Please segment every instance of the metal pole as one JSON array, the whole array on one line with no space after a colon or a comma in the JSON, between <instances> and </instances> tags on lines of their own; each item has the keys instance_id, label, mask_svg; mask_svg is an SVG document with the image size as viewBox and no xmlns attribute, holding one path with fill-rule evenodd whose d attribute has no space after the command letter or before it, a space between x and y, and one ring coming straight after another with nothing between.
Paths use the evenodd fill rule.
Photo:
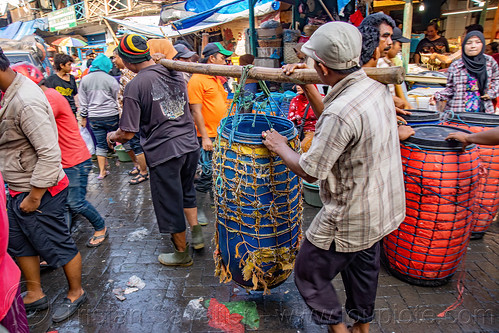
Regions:
<instances>
[{"instance_id":1,"label":"metal pole","mask_svg":"<svg viewBox=\"0 0 499 333\"><path fill-rule=\"evenodd\" d=\"M405 0L404 14L403 21L403 36L407 38L411 39L412 28L413 8L412 0ZM410 43L403 43L402 49L403 67L405 72L407 72L409 62L410 54Z\"/></svg>"},{"instance_id":2,"label":"metal pole","mask_svg":"<svg viewBox=\"0 0 499 333\"><path fill-rule=\"evenodd\" d=\"M257 57L257 43L256 39L255 20L254 7L256 4L256 0L248 0L249 10L249 32L250 50L252 55L256 57Z\"/></svg>"},{"instance_id":3,"label":"metal pole","mask_svg":"<svg viewBox=\"0 0 499 333\"><path fill-rule=\"evenodd\" d=\"M486 0L482 11L480 16L479 23L480 25L484 26L484 25L486 18L487 14L487 10L489 2L490 1Z\"/></svg>"}]
</instances>

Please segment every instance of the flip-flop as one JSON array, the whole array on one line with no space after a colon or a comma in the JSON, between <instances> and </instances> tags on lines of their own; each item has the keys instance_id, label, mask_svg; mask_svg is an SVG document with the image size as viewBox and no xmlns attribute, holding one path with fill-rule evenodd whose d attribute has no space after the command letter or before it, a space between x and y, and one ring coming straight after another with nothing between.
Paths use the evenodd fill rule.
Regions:
<instances>
[{"instance_id":1,"label":"flip-flop","mask_svg":"<svg viewBox=\"0 0 499 333\"><path fill-rule=\"evenodd\" d=\"M104 235L90 237L86 244L86 246L90 248L94 248L99 246L108 238L109 234L109 229L106 229L106 231ZM93 241L99 240L102 239L102 241L94 244L90 242Z\"/></svg>"},{"instance_id":2,"label":"flip-flop","mask_svg":"<svg viewBox=\"0 0 499 333\"><path fill-rule=\"evenodd\" d=\"M132 185L140 184L141 183L148 180L149 179L149 175L148 173L144 174L140 174L140 173L134 177L131 180L130 178L129 184Z\"/></svg>"},{"instance_id":3,"label":"flip-flop","mask_svg":"<svg viewBox=\"0 0 499 333\"><path fill-rule=\"evenodd\" d=\"M104 176L99 175L97 178L99 180L101 180L108 176L110 173L110 172L106 170L106 172Z\"/></svg>"},{"instance_id":4,"label":"flip-flop","mask_svg":"<svg viewBox=\"0 0 499 333\"><path fill-rule=\"evenodd\" d=\"M129 177L130 176L134 176L138 174L139 174L140 171L139 170L137 167L134 167L133 169L128 172Z\"/></svg>"}]
</instances>

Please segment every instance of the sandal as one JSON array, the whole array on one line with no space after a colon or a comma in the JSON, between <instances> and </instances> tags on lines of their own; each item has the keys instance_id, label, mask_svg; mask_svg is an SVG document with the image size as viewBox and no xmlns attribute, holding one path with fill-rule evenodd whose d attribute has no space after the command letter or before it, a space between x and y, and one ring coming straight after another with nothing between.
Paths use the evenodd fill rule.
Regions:
<instances>
[{"instance_id":1,"label":"sandal","mask_svg":"<svg viewBox=\"0 0 499 333\"><path fill-rule=\"evenodd\" d=\"M139 170L137 167L134 167L133 169L128 172L129 177L130 176L133 176L138 175L140 171Z\"/></svg>"},{"instance_id":2,"label":"sandal","mask_svg":"<svg viewBox=\"0 0 499 333\"><path fill-rule=\"evenodd\" d=\"M144 174L140 174L139 172L139 174L132 178L129 182L130 185L134 185L139 184L149 179L149 175L148 173Z\"/></svg>"},{"instance_id":3,"label":"sandal","mask_svg":"<svg viewBox=\"0 0 499 333\"><path fill-rule=\"evenodd\" d=\"M86 246L90 248L94 248L99 246L108 238L109 234L109 229L106 229L106 231L104 235L90 237L86 244ZM97 240L101 240L101 239L103 240L98 243L92 243L92 242Z\"/></svg>"},{"instance_id":4,"label":"sandal","mask_svg":"<svg viewBox=\"0 0 499 333\"><path fill-rule=\"evenodd\" d=\"M99 175L97 178L99 180L101 180L108 176L110 173L110 172L106 170L106 171L104 175L104 176Z\"/></svg>"}]
</instances>

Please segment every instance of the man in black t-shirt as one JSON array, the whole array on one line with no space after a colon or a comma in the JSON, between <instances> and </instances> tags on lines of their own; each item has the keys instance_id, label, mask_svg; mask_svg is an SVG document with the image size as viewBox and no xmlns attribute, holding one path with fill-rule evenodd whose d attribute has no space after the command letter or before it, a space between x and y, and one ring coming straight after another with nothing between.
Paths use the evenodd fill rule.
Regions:
<instances>
[{"instance_id":1,"label":"man in black t-shirt","mask_svg":"<svg viewBox=\"0 0 499 333\"><path fill-rule=\"evenodd\" d=\"M47 78L45 85L49 88L53 88L56 90L67 99L69 103L74 114L76 115L77 109L75 98L78 93L76 82L74 76L70 74L71 72L71 67L74 61L72 57L66 54L56 54L54 58L54 66L56 73Z\"/></svg>"},{"instance_id":2,"label":"man in black t-shirt","mask_svg":"<svg viewBox=\"0 0 499 333\"><path fill-rule=\"evenodd\" d=\"M414 55L414 59L415 63L420 63L420 54L423 53L429 54L434 53L441 54L445 53L449 53L450 51L447 39L445 37L441 37L438 33L438 27L436 23L430 23L427 28L426 33L426 37L420 41L417 47Z\"/></svg>"},{"instance_id":3,"label":"man in black t-shirt","mask_svg":"<svg viewBox=\"0 0 499 333\"><path fill-rule=\"evenodd\" d=\"M186 241L186 228L184 214L191 228L193 249L200 249L204 247L203 233L197 219L196 193L194 186L194 177L200 152L195 127L189 108L186 85L181 73L168 70L164 66L155 64L150 55L149 48L144 37L137 35L126 35L120 43L118 53L126 67L138 75L126 85L123 96L123 110L118 131L107 134L110 145L117 141L125 143L140 131L140 139L150 171L150 181L152 199L160 233L171 233L175 249L174 253L160 254L158 259L163 264L169 266L189 266L193 263Z\"/></svg>"}]
</instances>

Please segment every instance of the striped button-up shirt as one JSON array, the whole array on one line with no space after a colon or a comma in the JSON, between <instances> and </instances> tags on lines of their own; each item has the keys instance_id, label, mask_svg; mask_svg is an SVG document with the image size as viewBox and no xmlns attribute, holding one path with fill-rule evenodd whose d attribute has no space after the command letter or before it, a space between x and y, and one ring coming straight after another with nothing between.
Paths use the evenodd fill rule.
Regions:
<instances>
[{"instance_id":1,"label":"striped button-up shirt","mask_svg":"<svg viewBox=\"0 0 499 333\"><path fill-rule=\"evenodd\" d=\"M437 101L447 101L444 111L461 112L466 112L466 103L469 96L467 93L471 92L467 81L471 78L465 67L462 59L458 59L452 63L447 72L447 84L445 89L434 94ZM498 97L499 89L499 67L496 61L491 57L487 55L483 55L486 57L486 64L488 79L488 86L487 93L491 99L492 99ZM485 113L494 113L494 108L492 100L484 101Z\"/></svg>"},{"instance_id":2,"label":"striped button-up shirt","mask_svg":"<svg viewBox=\"0 0 499 333\"><path fill-rule=\"evenodd\" d=\"M334 240L337 252L354 252L363 250L368 248L398 227L405 217L405 196L398 134L393 100L386 86L367 77L363 69L351 74L336 84L324 99L325 108L317 123L314 139L309 151L301 156L299 163L305 172L311 176L320 180L320 196L324 205L305 234L308 240L321 249L328 250Z\"/></svg>"}]
</instances>

